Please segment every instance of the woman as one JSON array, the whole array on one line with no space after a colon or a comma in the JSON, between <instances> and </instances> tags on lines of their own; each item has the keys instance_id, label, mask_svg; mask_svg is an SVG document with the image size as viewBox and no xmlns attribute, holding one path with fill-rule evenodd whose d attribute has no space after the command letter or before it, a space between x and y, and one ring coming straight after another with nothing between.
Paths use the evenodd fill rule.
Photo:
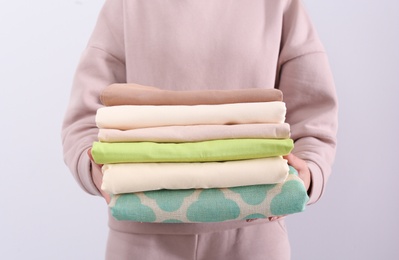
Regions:
<instances>
[{"instance_id":1,"label":"woman","mask_svg":"<svg viewBox=\"0 0 399 260\"><path fill-rule=\"evenodd\" d=\"M113 83L134 83L166 89L175 90L261 88L278 88L283 92L287 110L286 121L291 125L291 136L295 143L295 148L287 158L289 164L297 169L308 190L310 204L315 203L321 196L329 176L335 153L337 122L337 103L334 83L324 49L300 0L255 0L251 1L237 0L201 0L155 0L151 1L129 0L106 0L87 47L82 56L75 76L69 105L65 117L62 132L65 162L82 188L90 194L102 196L108 201L108 195L101 191L102 174L99 166L90 161L89 150L98 133L95 121L96 110L102 106L99 97L104 88ZM290 248L283 218L262 219L203 224L162 224L119 221L109 217L109 234L106 256L110 259L290 259Z\"/></svg>"}]
</instances>

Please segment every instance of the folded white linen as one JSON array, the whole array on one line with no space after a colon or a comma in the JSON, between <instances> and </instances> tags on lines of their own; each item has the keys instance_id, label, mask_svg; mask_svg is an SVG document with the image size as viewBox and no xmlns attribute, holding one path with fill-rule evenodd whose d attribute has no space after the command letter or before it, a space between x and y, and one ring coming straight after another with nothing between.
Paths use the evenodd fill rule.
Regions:
<instances>
[{"instance_id":1,"label":"folded white linen","mask_svg":"<svg viewBox=\"0 0 399 260\"><path fill-rule=\"evenodd\" d=\"M248 185L269 184L281 183L286 179L289 169L287 161L280 156L265 158L223 162L189 163L137 163L115 164L106 164L102 166L103 178L102 189L107 192L113 194L129 193L153 190L168 189L218 188L244 186Z\"/></svg>"},{"instance_id":2,"label":"folded white linen","mask_svg":"<svg viewBox=\"0 0 399 260\"><path fill-rule=\"evenodd\" d=\"M194 142L223 139L259 138L269 138L284 139L290 137L290 126L286 123L280 124L247 124L225 125L202 125L180 126L170 126L143 128L126 130L110 129L99 129L98 137L101 142L136 142L140 141L163 142Z\"/></svg>"},{"instance_id":3,"label":"folded white linen","mask_svg":"<svg viewBox=\"0 0 399 260\"><path fill-rule=\"evenodd\" d=\"M220 125L239 124L262 123L284 123L285 119L286 109L285 103L281 101L276 101L272 102L241 103L212 105L194 105L190 106L168 105L155 106L141 105L127 105L98 108L96 116L96 123L99 128L107 128L125 130L132 129L162 126L183 125Z\"/></svg>"}]
</instances>

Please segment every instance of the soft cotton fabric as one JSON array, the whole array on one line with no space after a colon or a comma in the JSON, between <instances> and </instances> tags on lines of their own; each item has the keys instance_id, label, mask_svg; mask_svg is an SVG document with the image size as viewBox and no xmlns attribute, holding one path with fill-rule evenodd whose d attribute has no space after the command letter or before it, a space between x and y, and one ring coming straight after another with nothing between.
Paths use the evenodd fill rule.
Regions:
<instances>
[{"instance_id":1,"label":"soft cotton fabric","mask_svg":"<svg viewBox=\"0 0 399 260\"><path fill-rule=\"evenodd\" d=\"M285 139L290 137L290 128L288 124L283 123L281 124L247 124L225 125L204 125L182 126L172 126L145 128L127 130L109 129L99 129L98 137L100 142L137 142L141 141L160 142L195 142L212 140L235 139L255 139L259 138L272 139Z\"/></svg>"},{"instance_id":2,"label":"soft cotton fabric","mask_svg":"<svg viewBox=\"0 0 399 260\"><path fill-rule=\"evenodd\" d=\"M215 125L228 124L267 123L284 123L285 119L286 109L284 102L276 101L274 102L242 103L210 105L180 106L169 105L161 106L137 105L128 105L107 107L99 108L96 114L96 123L99 128L107 128L124 130L140 128L163 126L184 125L202 125L211 124Z\"/></svg>"},{"instance_id":3,"label":"soft cotton fabric","mask_svg":"<svg viewBox=\"0 0 399 260\"><path fill-rule=\"evenodd\" d=\"M262 184L271 184L283 182L286 178L288 173L288 168L287 161L280 157L267 158L233 161L221 162L193 163L139 163L117 164L107 164L102 167L103 175L102 189L107 192L113 194L128 193L164 189L172 189L215 188Z\"/></svg>"},{"instance_id":4,"label":"soft cotton fabric","mask_svg":"<svg viewBox=\"0 0 399 260\"><path fill-rule=\"evenodd\" d=\"M296 213L303 211L308 200L308 195L301 179L297 176L297 172L290 166L290 173L285 182L278 184L273 184L245 186L230 188L199 189L179 190L164 190L133 193L112 196L109 206L114 217L119 220L127 220L143 222L185 223L208 222L222 222L232 220L240 220L284 215Z\"/></svg>"},{"instance_id":5,"label":"soft cotton fabric","mask_svg":"<svg viewBox=\"0 0 399 260\"><path fill-rule=\"evenodd\" d=\"M118 143L108 143L94 142L91 153L95 162L99 164L116 163L143 162L202 162L225 161L252 159L287 155L293 148L293 139L227 139L225 140L217 140L188 143L166 143L144 142Z\"/></svg>"},{"instance_id":6,"label":"soft cotton fabric","mask_svg":"<svg viewBox=\"0 0 399 260\"><path fill-rule=\"evenodd\" d=\"M102 107L99 97L106 86L115 83L136 83L168 90L241 89L246 88L278 88L283 92L287 110L286 122L291 125L291 138L295 140L295 149L291 152L307 162L312 174L312 183L309 204L316 203L323 193L330 174L336 148L337 108L336 90L326 53L301 1L293 0L266 1L262 0L237 0L229 2L217 0L208 1L120 0L106 0L99 15L92 34L77 66L69 103L62 126L62 141L65 161L76 181L84 191L90 194L101 195L92 180L92 171L100 171L98 166L90 162L87 151L97 139L98 129L95 123L95 115L98 108ZM112 229L133 233L179 233L192 234L237 228L255 224L242 221L212 224L155 224L120 221L110 218L108 223Z\"/></svg>"},{"instance_id":7,"label":"soft cotton fabric","mask_svg":"<svg viewBox=\"0 0 399 260\"><path fill-rule=\"evenodd\" d=\"M217 104L235 103L256 102L282 101L283 97L282 92L277 89L269 89L265 88L261 89L257 88L226 90L188 90L184 91L164 90L152 87L148 87L136 84L112 84L105 88L100 97L102 104L107 106L126 105L194 105Z\"/></svg>"}]
</instances>

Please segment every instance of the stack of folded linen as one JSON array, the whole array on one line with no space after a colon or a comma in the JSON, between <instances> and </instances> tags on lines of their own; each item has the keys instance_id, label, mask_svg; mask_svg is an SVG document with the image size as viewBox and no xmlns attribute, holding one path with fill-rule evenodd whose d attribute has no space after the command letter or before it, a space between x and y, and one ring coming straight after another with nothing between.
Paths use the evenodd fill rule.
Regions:
<instances>
[{"instance_id":1,"label":"stack of folded linen","mask_svg":"<svg viewBox=\"0 0 399 260\"><path fill-rule=\"evenodd\" d=\"M114 84L107 87L102 94L101 101L105 106L97 110L96 121L99 131L99 141L93 143L92 154L96 163L103 164L103 182L102 189L112 195L110 206L112 215L119 220L128 220L146 222L166 222L170 223L213 222L254 218L264 218L269 216L289 214L303 211L308 198L305 188L294 170L282 156L287 154L293 149L293 141L289 138L290 132L289 125L284 122L286 110L281 91L274 89L215 90L192 91L172 91L131 84Z\"/></svg>"}]
</instances>

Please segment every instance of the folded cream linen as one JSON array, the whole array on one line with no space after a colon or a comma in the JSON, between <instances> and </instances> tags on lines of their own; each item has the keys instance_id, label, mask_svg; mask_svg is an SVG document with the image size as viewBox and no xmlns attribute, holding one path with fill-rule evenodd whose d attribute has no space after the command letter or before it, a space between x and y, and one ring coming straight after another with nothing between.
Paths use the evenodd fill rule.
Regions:
<instances>
[{"instance_id":1,"label":"folded cream linen","mask_svg":"<svg viewBox=\"0 0 399 260\"><path fill-rule=\"evenodd\" d=\"M302 180L297 176L297 172L291 166L289 174L284 182L276 184L255 185L226 188L202 189L174 190L161 190L115 195L111 196L111 201L109 204L112 216L118 220L125 220L143 222L176 223L217 222L261 218L291 214L303 211L309 198Z\"/></svg>"},{"instance_id":2,"label":"folded cream linen","mask_svg":"<svg viewBox=\"0 0 399 260\"><path fill-rule=\"evenodd\" d=\"M222 90L185 90L181 91L167 90L135 84L113 84L106 87L103 91L100 97L102 103L107 106L124 105L189 105L212 104L240 103L255 102L282 101L283 95L281 91L277 89L250 88L246 89Z\"/></svg>"},{"instance_id":3,"label":"folded cream linen","mask_svg":"<svg viewBox=\"0 0 399 260\"><path fill-rule=\"evenodd\" d=\"M280 124L247 124L225 125L202 125L180 126L171 126L143 128L127 130L109 129L99 129L98 137L101 142L136 142L140 141L163 142L194 142L210 140L225 139L262 138L269 139L270 138L282 139L290 137L290 126L286 123Z\"/></svg>"},{"instance_id":4,"label":"folded cream linen","mask_svg":"<svg viewBox=\"0 0 399 260\"><path fill-rule=\"evenodd\" d=\"M164 189L188 189L233 187L262 184L271 184L283 182L288 174L288 166L287 161L280 156L267 158L220 162L190 163L138 163L116 164L106 164L102 166L103 175L102 190L112 194L128 193Z\"/></svg>"},{"instance_id":5,"label":"folded cream linen","mask_svg":"<svg viewBox=\"0 0 399 260\"><path fill-rule=\"evenodd\" d=\"M230 104L208 105L182 106L177 106L173 105L169 106L128 105L122 106L103 107L98 109L96 115L96 123L99 128L105 128L125 130L131 129L162 126L183 125L208 125L239 124L262 123L282 123L285 121L286 107L284 102L278 101L273 102L244 103Z\"/></svg>"},{"instance_id":6,"label":"folded cream linen","mask_svg":"<svg viewBox=\"0 0 399 260\"><path fill-rule=\"evenodd\" d=\"M262 158L287 155L293 148L293 139L226 139L224 140L215 140L198 142L180 143L166 143L144 142L116 143L112 143L94 142L91 150L94 161L99 164L116 163L143 162L198 162L227 161Z\"/></svg>"}]
</instances>

